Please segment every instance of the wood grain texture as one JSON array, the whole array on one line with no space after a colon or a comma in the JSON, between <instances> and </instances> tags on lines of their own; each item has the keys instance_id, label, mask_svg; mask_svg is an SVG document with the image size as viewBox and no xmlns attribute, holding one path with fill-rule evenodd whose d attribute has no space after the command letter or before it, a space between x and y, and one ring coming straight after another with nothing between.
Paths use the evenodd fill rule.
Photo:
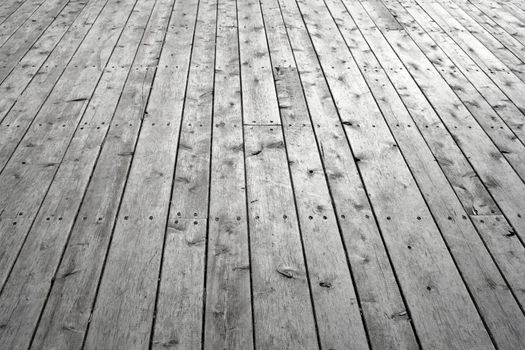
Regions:
<instances>
[{"instance_id":1,"label":"wood grain texture","mask_svg":"<svg viewBox=\"0 0 525 350\"><path fill-rule=\"evenodd\" d=\"M132 65L127 69L128 73L123 89L110 89L111 93L122 93L114 112L112 108L98 110L102 113L114 113L102 147L74 225L71 230L70 237L43 312L32 347L36 349L51 347L58 349L80 349L90 317L100 275L104 264L106 251L109 244L115 219L132 158L158 60L169 19L169 12L172 8L174 1L164 0L157 3L153 11ZM114 78L114 74L110 74L110 79Z\"/></svg>"},{"instance_id":2,"label":"wood grain texture","mask_svg":"<svg viewBox=\"0 0 525 350\"><path fill-rule=\"evenodd\" d=\"M0 348L13 349L455 349L525 349L525 63L525 6L521 0L0 0Z\"/></svg>"}]
</instances>

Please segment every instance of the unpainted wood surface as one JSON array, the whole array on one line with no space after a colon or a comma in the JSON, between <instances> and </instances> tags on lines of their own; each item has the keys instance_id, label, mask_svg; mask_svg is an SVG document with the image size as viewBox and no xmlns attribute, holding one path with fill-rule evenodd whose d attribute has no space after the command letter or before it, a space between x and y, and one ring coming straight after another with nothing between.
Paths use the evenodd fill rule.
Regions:
<instances>
[{"instance_id":1,"label":"unpainted wood surface","mask_svg":"<svg viewBox=\"0 0 525 350\"><path fill-rule=\"evenodd\" d=\"M0 2L0 349L456 349L525 349L525 3L517 0L6 0Z\"/></svg>"}]
</instances>

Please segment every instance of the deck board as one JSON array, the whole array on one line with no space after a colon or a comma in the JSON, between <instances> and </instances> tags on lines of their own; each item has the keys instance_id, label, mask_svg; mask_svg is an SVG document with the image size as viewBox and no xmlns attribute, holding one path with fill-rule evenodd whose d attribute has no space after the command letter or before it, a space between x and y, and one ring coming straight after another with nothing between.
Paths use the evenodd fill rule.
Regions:
<instances>
[{"instance_id":1,"label":"deck board","mask_svg":"<svg viewBox=\"0 0 525 350\"><path fill-rule=\"evenodd\" d=\"M516 0L7 0L0 2L0 349L347 349L525 349L525 4Z\"/></svg>"}]
</instances>

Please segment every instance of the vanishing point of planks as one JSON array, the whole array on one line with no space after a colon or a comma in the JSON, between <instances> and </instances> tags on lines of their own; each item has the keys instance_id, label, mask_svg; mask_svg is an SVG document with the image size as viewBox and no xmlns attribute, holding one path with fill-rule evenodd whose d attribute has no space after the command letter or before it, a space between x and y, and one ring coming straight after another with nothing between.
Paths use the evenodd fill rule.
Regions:
<instances>
[{"instance_id":1,"label":"vanishing point of planks","mask_svg":"<svg viewBox=\"0 0 525 350\"><path fill-rule=\"evenodd\" d=\"M520 0L4 0L0 2L0 346L1 350L38 349L439 349L448 350L525 349L525 3Z\"/></svg>"}]
</instances>

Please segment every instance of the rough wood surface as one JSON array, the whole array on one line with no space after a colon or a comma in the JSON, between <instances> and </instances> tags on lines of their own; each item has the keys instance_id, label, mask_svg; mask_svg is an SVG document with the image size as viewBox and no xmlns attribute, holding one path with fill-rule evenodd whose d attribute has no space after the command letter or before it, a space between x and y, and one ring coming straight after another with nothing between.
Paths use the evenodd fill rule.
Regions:
<instances>
[{"instance_id":1,"label":"rough wood surface","mask_svg":"<svg viewBox=\"0 0 525 350\"><path fill-rule=\"evenodd\" d=\"M0 349L444 349L525 349L525 4L518 0L0 0Z\"/></svg>"}]
</instances>

